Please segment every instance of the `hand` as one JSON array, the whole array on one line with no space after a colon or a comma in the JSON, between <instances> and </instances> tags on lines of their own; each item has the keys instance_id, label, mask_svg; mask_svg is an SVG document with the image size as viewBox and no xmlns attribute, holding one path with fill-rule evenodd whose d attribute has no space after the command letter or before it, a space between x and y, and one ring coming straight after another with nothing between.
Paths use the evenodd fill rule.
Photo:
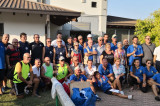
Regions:
<instances>
[{"instance_id":1,"label":"hand","mask_svg":"<svg viewBox=\"0 0 160 106\"><path fill-rule=\"evenodd\" d=\"M58 70L54 70L56 71L52 71L57 74L58 72Z\"/></svg>"},{"instance_id":2,"label":"hand","mask_svg":"<svg viewBox=\"0 0 160 106\"><path fill-rule=\"evenodd\" d=\"M67 77L65 77L65 81L67 81Z\"/></svg>"},{"instance_id":3,"label":"hand","mask_svg":"<svg viewBox=\"0 0 160 106\"><path fill-rule=\"evenodd\" d=\"M114 89L114 88L111 84L111 88Z\"/></svg>"},{"instance_id":4,"label":"hand","mask_svg":"<svg viewBox=\"0 0 160 106\"><path fill-rule=\"evenodd\" d=\"M142 87L146 87L146 83L144 83L143 82Z\"/></svg>"},{"instance_id":5,"label":"hand","mask_svg":"<svg viewBox=\"0 0 160 106\"><path fill-rule=\"evenodd\" d=\"M8 67L8 69L11 69L12 68L9 64Z\"/></svg>"},{"instance_id":6,"label":"hand","mask_svg":"<svg viewBox=\"0 0 160 106\"><path fill-rule=\"evenodd\" d=\"M116 79L118 79L122 76L119 75L119 77L118 75Z\"/></svg>"},{"instance_id":7,"label":"hand","mask_svg":"<svg viewBox=\"0 0 160 106\"><path fill-rule=\"evenodd\" d=\"M135 50L131 53L134 54L135 54L136 51Z\"/></svg>"},{"instance_id":8,"label":"hand","mask_svg":"<svg viewBox=\"0 0 160 106\"><path fill-rule=\"evenodd\" d=\"M84 82L83 78L82 80L81 78L81 82Z\"/></svg>"},{"instance_id":9,"label":"hand","mask_svg":"<svg viewBox=\"0 0 160 106\"><path fill-rule=\"evenodd\" d=\"M136 78L138 83L140 83L141 82L139 78L137 76Z\"/></svg>"}]
</instances>

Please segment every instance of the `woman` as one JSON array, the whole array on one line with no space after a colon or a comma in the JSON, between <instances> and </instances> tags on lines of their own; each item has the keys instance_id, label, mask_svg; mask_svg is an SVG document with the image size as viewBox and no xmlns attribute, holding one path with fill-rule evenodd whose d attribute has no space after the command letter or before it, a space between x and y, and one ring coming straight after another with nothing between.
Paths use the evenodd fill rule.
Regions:
<instances>
[{"instance_id":1,"label":"woman","mask_svg":"<svg viewBox=\"0 0 160 106\"><path fill-rule=\"evenodd\" d=\"M111 47L110 43L107 43L105 46L106 50L102 52L101 56L100 57L100 64L102 64L102 59L105 58L107 59L108 63L110 63L112 66L114 62L114 55L112 49L111 51Z\"/></svg>"},{"instance_id":2,"label":"woman","mask_svg":"<svg viewBox=\"0 0 160 106\"><path fill-rule=\"evenodd\" d=\"M147 92L146 79L146 74L145 74L143 66L140 66L140 62L139 59L135 59L130 69L130 85L132 86L130 90L132 91L134 88L133 86L136 85L138 85L138 89L140 86L141 91L143 92Z\"/></svg>"},{"instance_id":3,"label":"woman","mask_svg":"<svg viewBox=\"0 0 160 106\"><path fill-rule=\"evenodd\" d=\"M88 79L92 79L93 76L95 71L97 71L96 66L94 66L92 60L88 60L87 65L85 68L86 75Z\"/></svg>"},{"instance_id":4,"label":"woman","mask_svg":"<svg viewBox=\"0 0 160 106\"><path fill-rule=\"evenodd\" d=\"M118 85L118 89L120 90L121 94L124 94L124 91L123 93L121 85L123 80L124 80L125 76L125 67L121 64L119 63L121 62L120 58L115 58L115 62L113 66L113 71L115 76L114 87L115 89Z\"/></svg>"},{"instance_id":5,"label":"woman","mask_svg":"<svg viewBox=\"0 0 160 106\"><path fill-rule=\"evenodd\" d=\"M95 87L99 87L100 89L104 91L104 93L111 95L115 95L121 97L122 98L129 99L133 99L133 96L131 95L126 96L128 95L124 95L120 93L119 94L119 90L113 89L112 83L110 82L106 76L102 76L102 78L98 71L97 70L94 74L94 78L93 76L92 80Z\"/></svg>"},{"instance_id":6,"label":"woman","mask_svg":"<svg viewBox=\"0 0 160 106\"><path fill-rule=\"evenodd\" d=\"M116 49L114 54L114 58L120 58L121 60L121 64L123 65L127 65L127 59L126 54L124 49L122 49L123 46L121 42L118 42L117 45L118 49Z\"/></svg>"},{"instance_id":7,"label":"woman","mask_svg":"<svg viewBox=\"0 0 160 106\"><path fill-rule=\"evenodd\" d=\"M82 56L81 51L77 48L79 48L79 46L78 42L75 42L74 45L74 49L71 53L71 57L77 56L79 60L80 64L82 61ZM72 65L72 60L71 63Z\"/></svg>"}]
</instances>

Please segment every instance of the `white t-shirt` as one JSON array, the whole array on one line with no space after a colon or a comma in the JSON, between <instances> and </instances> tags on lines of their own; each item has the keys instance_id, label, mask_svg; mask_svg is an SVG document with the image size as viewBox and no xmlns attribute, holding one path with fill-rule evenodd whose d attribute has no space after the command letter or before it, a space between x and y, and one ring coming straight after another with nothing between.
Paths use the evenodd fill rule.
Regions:
<instances>
[{"instance_id":1,"label":"white t-shirt","mask_svg":"<svg viewBox=\"0 0 160 106\"><path fill-rule=\"evenodd\" d=\"M87 77L92 76L93 75L96 70L97 72L96 67L97 66L92 66L91 70L90 71L87 65L85 68L85 70Z\"/></svg>"},{"instance_id":2,"label":"white t-shirt","mask_svg":"<svg viewBox=\"0 0 160 106\"><path fill-rule=\"evenodd\" d=\"M160 61L160 46L156 47L153 54L157 56L156 59L158 61Z\"/></svg>"},{"instance_id":3,"label":"white t-shirt","mask_svg":"<svg viewBox=\"0 0 160 106\"><path fill-rule=\"evenodd\" d=\"M33 68L32 66L33 74L37 75L37 77L40 77L40 68L38 69L34 64Z\"/></svg>"},{"instance_id":4,"label":"white t-shirt","mask_svg":"<svg viewBox=\"0 0 160 106\"><path fill-rule=\"evenodd\" d=\"M45 62L42 66L44 67L45 71L46 74L47 70L46 65ZM51 65L53 70L53 63L50 63L50 67Z\"/></svg>"},{"instance_id":5,"label":"white t-shirt","mask_svg":"<svg viewBox=\"0 0 160 106\"><path fill-rule=\"evenodd\" d=\"M52 41L51 44L53 47L57 47L57 39L56 39ZM65 43L62 39L62 45L65 46Z\"/></svg>"}]
</instances>

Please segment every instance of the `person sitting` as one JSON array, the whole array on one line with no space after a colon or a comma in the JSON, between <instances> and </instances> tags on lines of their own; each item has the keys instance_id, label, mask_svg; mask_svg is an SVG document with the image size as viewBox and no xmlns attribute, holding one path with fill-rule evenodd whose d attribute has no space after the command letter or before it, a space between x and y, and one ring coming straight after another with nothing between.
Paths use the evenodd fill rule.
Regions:
<instances>
[{"instance_id":1,"label":"person sitting","mask_svg":"<svg viewBox=\"0 0 160 106\"><path fill-rule=\"evenodd\" d=\"M143 66L140 66L140 62L139 59L135 59L133 62L133 64L130 69L130 85L132 86L130 90L132 91L134 88L133 86L136 85L138 85L138 89L140 86L140 90L145 93L147 91L146 80L146 74L145 74Z\"/></svg>"},{"instance_id":2,"label":"person sitting","mask_svg":"<svg viewBox=\"0 0 160 106\"><path fill-rule=\"evenodd\" d=\"M90 82L90 87L93 92L97 98L97 102L98 101L102 99L96 94L94 87L92 83L92 80L87 79L87 77L85 75L81 74L82 72L79 66L77 66L74 71L75 71L75 74L71 75L70 78L70 83L72 83L76 81L82 81L80 82L86 81Z\"/></svg>"},{"instance_id":3,"label":"person sitting","mask_svg":"<svg viewBox=\"0 0 160 106\"><path fill-rule=\"evenodd\" d=\"M101 76L106 75L104 76L108 77L109 80L113 82L114 81L113 72L112 65L109 63L108 62L106 58L105 58L103 59L102 60L102 64L99 65L98 70Z\"/></svg>"},{"instance_id":4,"label":"person sitting","mask_svg":"<svg viewBox=\"0 0 160 106\"><path fill-rule=\"evenodd\" d=\"M73 70L73 74L74 72L74 68L78 66L79 66L81 70L83 75L85 75L85 72L84 67L82 63L79 63L78 59L79 61L78 57L75 56L72 58L73 62L70 66L71 70Z\"/></svg>"},{"instance_id":5,"label":"person sitting","mask_svg":"<svg viewBox=\"0 0 160 106\"><path fill-rule=\"evenodd\" d=\"M99 72L97 70L94 74L94 77L92 79L94 86L99 88L105 93L111 95L119 96L119 97L127 99L133 99L133 95L124 95L119 92L119 90L114 89L111 82L109 80L105 75L101 76Z\"/></svg>"},{"instance_id":6,"label":"person sitting","mask_svg":"<svg viewBox=\"0 0 160 106\"><path fill-rule=\"evenodd\" d=\"M23 57L23 60L22 61L17 63L15 67L13 79L13 84L14 82L15 91L18 99L19 98L24 98L24 90L26 86L29 87L31 87L33 83L33 73L32 66L33 65L29 64L31 60L31 57L29 53L25 53ZM30 72L30 80L28 79L29 77L28 73L29 74ZM35 77L34 81L37 80Z\"/></svg>"},{"instance_id":7,"label":"person sitting","mask_svg":"<svg viewBox=\"0 0 160 106\"><path fill-rule=\"evenodd\" d=\"M150 83L152 88L152 90L155 96L155 100L160 101L160 96L159 98L158 94L160 90L160 73L157 74L156 74L150 79Z\"/></svg>"},{"instance_id":8,"label":"person sitting","mask_svg":"<svg viewBox=\"0 0 160 106\"><path fill-rule=\"evenodd\" d=\"M86 75L88 79L92 79L92 77L95 71L97 71L96 66L94 66L92 60L88 60L87 65L85 68Z\"/></svg>"},{"instance_id":9,"label":"person sitting","mask_svg":"<svg viewBox=\"0 0 160 106\"><path fill-rule=\"evenodd\" d=\"M56 74L56 77L59 82L62 83L65 81L67 81L67 80L70 76L71 74L72 76L73 72L70 68L68 64L65 63L65 58L62 56L60 56L59 60L59 64L57 64L57 70L52 73Z\"/></svg>"},{"instance_id":10,"label":"person sitting","mask_svg":"<svg viewBox=\"0 0 160 106\"><path fill-rule=\"evenodd\" d=\"M41 76L46 86L46 87L50 85L51 85L51 79L53 76L53 63L50 62L50 58L49 57L45 57L44 62L41 68Z\"/></svg>"},{"instance_id":11,"label":"person sitting","mask_svg":"<svg viewBox=\"0 0 160 106\"><path fill-rule=\"evenodd\" d=\"M113 71L115 78L114 83L114 87L115 89L118 85L118 89L119 89L121 94L125 94L124 93L122 90L122 86L121 88L122 82L125 78L124 79L125 75L125 68L121 63L120 65L121 61L120 58L115 58L115 62L113 66Z\"/></svg>"}]
</instances>

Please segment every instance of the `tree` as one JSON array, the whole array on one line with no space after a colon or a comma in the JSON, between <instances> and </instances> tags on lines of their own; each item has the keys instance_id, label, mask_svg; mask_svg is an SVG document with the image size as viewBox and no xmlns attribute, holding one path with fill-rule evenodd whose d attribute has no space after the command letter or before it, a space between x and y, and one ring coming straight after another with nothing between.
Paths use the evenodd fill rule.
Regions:
<instances>
[{"instance_id":1,"label":"tree","mask_svg":"<svg viewBox=\"0 0 160 106\"><path fill-rule=\"evenodd\" d=\"M137 22L135 26L135 35L137 35L140 41L140 43L144 43L145 41L145 36L147 35L151 37L151 41L156 44L157 47L160 43L159 44L160 32L160 9L158 10L153 13L147 18L143 20L137 20Z\"/></svg>"}]
</instances>

